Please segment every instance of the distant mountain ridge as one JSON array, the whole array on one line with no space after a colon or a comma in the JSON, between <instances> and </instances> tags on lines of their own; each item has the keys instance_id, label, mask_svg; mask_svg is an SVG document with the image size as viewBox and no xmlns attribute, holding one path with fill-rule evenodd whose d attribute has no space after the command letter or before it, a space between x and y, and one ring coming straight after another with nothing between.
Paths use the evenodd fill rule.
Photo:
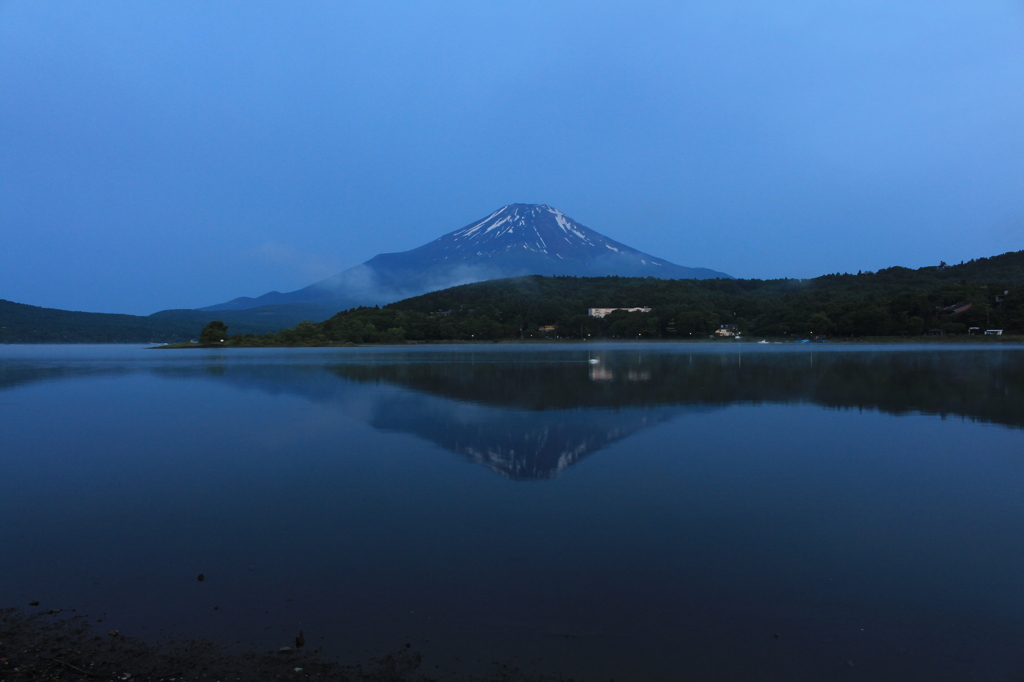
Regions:
<instances>
[{"instance_id":1,"label":"distant mountain ridge","mask_svg":"<svg viewBox=\"0 0 1024 682\"><path fill-rule=\"evenodd\" d=\"M215 318L223 318L234 333L268 333L298 322L303 318L291 311L261 310L254 314L249 311L241 312L212 313L186 309L161 311L148 316L71 311L34 306L0 299L0 343L138 343L181 342L196 338L204 325Z\"/></svg>"},{"instance_id":2,"label":"distant mountain ridge","mask_svg":"<svg viewBox=\"0 0 1024 682\"><path fill-rule=\"evenodd\" d=\"M606 278L570 280L535 277L519 282L488 282L432 293L390 305L382 311L415 311L423 313L485 303L508 311L516 308L516 298L524 293L542 312L569 302L565 297L566 289L590 289L598 297L593 301L576 300L576 308L613 305L689 306L690 313L697 314L715 300L728 308L728 316L751 301L800 295L826 302L876 301L897 296L901 314L915 307L924 319L944 306L973 300L960 284L983 285L990 289L962 318L979 318L972 325L1006 326L1024 333L1024 312L1019 324L996 314L991 319L984 313L986 306L996 303L990 293L1006 299L999 309L1015 308L1024 297L1024 250L959 263L910 269L898 266L856 275L829 274L806 280L730 280L696 282ZM182 309L161 311L148 316L79 312L39 307L0 299L0 344L23 343L126 343L175 342L197 337L205 323L218 318L226 323L232 334L277 332L306 320L326 319L341 310L330 305L302 304L265 305L247 309L212 311ZM1003 288L1011 289L1009 296L1003 297ZM943 300L928 301L933 294Z\"/></svg>"},{"instance_id":3,"label":"distant mountain ridge","mask_svg":"<svg viewBox=\"0 0 1024 682\"><path fill-rule=\"evenodd\" d=\"M360 265L299 290L287 293L271 292L255 298L242 297L201 309L205 311L240 310L270 305L303 304L334 308L333 312L360 305L379 305L466 283L534 274L542 275L654 277L662 279L731 279L731 275L704 268L685 267L637 250L607 237L579 223L553 207L533 204L509 204L481 219L417 248L404 252L380 254Z\"/></svg>"}]
</instances>

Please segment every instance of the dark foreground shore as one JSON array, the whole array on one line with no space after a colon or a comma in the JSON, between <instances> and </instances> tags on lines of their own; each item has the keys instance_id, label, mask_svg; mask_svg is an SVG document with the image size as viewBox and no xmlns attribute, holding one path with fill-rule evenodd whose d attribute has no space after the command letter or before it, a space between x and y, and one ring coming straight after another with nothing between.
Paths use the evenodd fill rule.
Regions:
<instances>
[{"instance_id":1,"label":"dark foreground shore","mask_svg":"<svg viewBox=\"0 0 1024 682\"><path fill-rule=\"evenodd\" d=\"M288 680L319 680L335 682L422 682L448 680L465 680L473 682L558 682L565 678L525 674L509 664L494 664L495 671L485 676L461 675L456 671L426 671L423 656L408 646L361 663L343 663L324 654L318 649L291 647L273 651L240 650L214 641L183 638L170 638L155 642L124 635L116 630L104 629L101 623L77 612L58 609L37 611L11 608L0 610L0 680L90 681L95 680L153 682Z\"/></svg>"}]
</instances>

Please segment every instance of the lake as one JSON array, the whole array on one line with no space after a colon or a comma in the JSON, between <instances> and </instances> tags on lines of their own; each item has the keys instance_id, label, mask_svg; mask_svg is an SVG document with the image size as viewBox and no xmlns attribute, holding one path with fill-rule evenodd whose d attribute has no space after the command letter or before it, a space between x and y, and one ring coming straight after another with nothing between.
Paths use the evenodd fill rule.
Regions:
<instances>
[{"instance_id":1,"label":"lake","mask_svg":"<svg viewBox=\"0 0 1024 682\"><path fill-rule=\"evenodd\" d=\"M310 645L353 661L409 643L424 654L428 670L485 673L494 661L509 661L528 672L598 680L1020 680L1024 667L1024 348L1001 345L722 344L436 346L329 349L148 350L131 346L0 346L0 608L40 600L42 608L77 608L128 634L150 638L166 632L274 647L289 645L301 629Z\"/></svg>"}]
</instances>

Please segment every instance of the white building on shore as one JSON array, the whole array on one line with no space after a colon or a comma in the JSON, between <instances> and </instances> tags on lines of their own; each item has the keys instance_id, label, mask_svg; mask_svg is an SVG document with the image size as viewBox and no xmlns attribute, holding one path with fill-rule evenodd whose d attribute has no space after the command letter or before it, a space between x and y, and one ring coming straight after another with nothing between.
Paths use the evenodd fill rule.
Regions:
<instances>
[{"instance_id":1,"label":"white building on shore","mask_svg":"<svg viewBox=\"0 0 1024 682\"><path fill-rule=\"evenodd\" d=\"M634 307L630 308L588 308L588 315L597 318L603 318L614 311L619 310L630 312L640 312L649 313L652 309L649 307Z\"/></svg>"}]
</instances>

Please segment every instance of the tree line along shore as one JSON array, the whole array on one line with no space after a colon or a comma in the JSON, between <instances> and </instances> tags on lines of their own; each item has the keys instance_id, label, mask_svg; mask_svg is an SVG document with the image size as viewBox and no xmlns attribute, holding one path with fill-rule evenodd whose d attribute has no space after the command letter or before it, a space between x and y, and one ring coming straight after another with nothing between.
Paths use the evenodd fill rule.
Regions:
<instances>
[{"instance_id":1,"label":"tree line along shore","mask_svg":"<svg viewBox=\"0 0 1024 682\"><path fill-rule=\"evenodd\" d=\"M589 278L530 276L468 284L378 307L361 307L343 311L322 322L304 322L276 333L229 335L225 325L208 326L199 342L203 345L246 346L316 346L379 343L564 339L700 339L724 335L782 338L823 338L963 336L997 330L1007 335L1024 335L1024 251L950 266L944 264L916 270L899 267L854 274L831 274L808 280L761 280L749 279L677 280L613 277ZM589 308L650 308L649 312L614 311L601 318L588 314Z\"/></svg>"}]
</instances>

